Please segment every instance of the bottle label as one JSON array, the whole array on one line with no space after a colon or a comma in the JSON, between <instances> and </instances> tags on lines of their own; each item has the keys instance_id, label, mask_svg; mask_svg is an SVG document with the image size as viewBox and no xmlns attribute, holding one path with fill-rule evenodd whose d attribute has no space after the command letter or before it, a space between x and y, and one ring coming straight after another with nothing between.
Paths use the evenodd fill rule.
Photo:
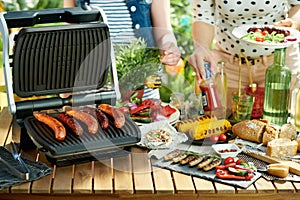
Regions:
<instances>
[{"instance_id":1,"label":"bottle label","mask_svg":"<svg viewBox=\"0 0 300 200\"><path fill-rule=\"evenodd\" d=\"M208 106L208 102L207 95L206 91L203 91L202 94L202 101L203 107L207 107Z\"/></svg>"}]
</instances>

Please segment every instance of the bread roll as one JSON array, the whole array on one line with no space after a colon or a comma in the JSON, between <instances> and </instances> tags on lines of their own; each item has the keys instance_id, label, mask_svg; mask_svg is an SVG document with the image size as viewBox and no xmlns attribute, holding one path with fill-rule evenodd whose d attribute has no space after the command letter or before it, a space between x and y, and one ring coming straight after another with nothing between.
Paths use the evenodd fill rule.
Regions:
<instances>
[{"instance_id":1,"label":"bread roll","mask_svg":"<svg viewBox=\"0 0 300 200\"><path fill-rule=\"evenodd\" d=\"M279 133L279 129L278 129L275 127L270 125L266 125L265 130L264 134L263 132L263 137L262 141L263 145L267 145L267 143L273 140L278 138Z\"/></svg>"},{"instance_id":2,"label":"bread roll","mask_svg":"<svg viewBox=\"0 0 300 200\"><path fill-rule=\"evenodd\" d=\"M296 140L291 141L290 139L284 138L277 138L279 139L275 139L267 143L266 155L273 157L288 156L295 156L297 153L298 144Z\"/></svg>"},{"instance_id":3,"label":"bread roll","mask_svg":"<svg viewBox=\"0 0 300 200\"><path fill-rule=\"evenodd\" d=\"M232 128L232 132L237 136L242 139L260 143L262 142L263 132L265 131L266 123L262 121L258 120L245 120L235 124Z\"/></svg>"},{"instance_id":4,"label":"bread roll","mask_svg":"<svg viewBox=\"0 0 300 200\"><path fill-rule=\"evenodd\" d=\"M300 153L300 133L296 138L296 140L298 144L298 148L297 148Z\"/></svg>"},{"instance_id":5,"label":"bread roll","mask_svg":"<svg viewBox=\"0 0 300 200\"><path fill-rule=\"evenodd\" d=\"M295 140L297 136L297 132L296 127L294 124L283 124L281 127L281 132L280 130L279 138L287 138L291 140Z\"/></svg>"}]
</instances>

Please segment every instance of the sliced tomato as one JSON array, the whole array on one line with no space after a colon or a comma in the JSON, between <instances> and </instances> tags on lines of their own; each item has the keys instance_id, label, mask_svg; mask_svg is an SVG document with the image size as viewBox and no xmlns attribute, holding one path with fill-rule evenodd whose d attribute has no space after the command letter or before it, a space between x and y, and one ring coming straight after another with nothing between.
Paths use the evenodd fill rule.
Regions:
<instances>
[{"instance_id":1,"label":"sliced tomato","mask_svg":"<svg viewBox=\"0 0 300 200\"><path fill-rule=\"evenodd\" d=\"M264 42L264 40L265 40L263 36L257 36L256 39L257 42Z\"/></svg>"},{"instance_id":2,"label":"sliced tomato","mask_svg":"<svg viewBox=\"0 0 300 200\"><path fill-rule=\"evenodd\" d=\"M254 31L257 32L262 32L262 30L258 28Z\"/></svg>"},{"instance_id":3,"label":"sliced tomato","mask_svg":"<svg viewBox=\"0 0 300 200\"><path fill-rule=\"evenodd\" d=\"M262 33L262 35L266 36L270 34L269 33L267 30L264 30Z\"/></svg>"}]
</instances>

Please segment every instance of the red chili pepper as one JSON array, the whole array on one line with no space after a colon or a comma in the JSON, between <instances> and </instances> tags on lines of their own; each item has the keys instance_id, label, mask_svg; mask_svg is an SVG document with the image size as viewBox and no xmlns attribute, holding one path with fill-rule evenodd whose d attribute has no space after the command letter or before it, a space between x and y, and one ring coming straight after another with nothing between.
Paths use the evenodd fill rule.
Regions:
<instances>
[{"instance_id":1,"label":"red chili pepper","mask_svg":"<svg viewBox=\"0 0 300 200\"><path fill-rule=\"evenodd\" d=\"M140 111L150 107L149 105L139 105L139 106L131 110L130 111L131 116L132 115Z\"/></svg>"}]
</instances>

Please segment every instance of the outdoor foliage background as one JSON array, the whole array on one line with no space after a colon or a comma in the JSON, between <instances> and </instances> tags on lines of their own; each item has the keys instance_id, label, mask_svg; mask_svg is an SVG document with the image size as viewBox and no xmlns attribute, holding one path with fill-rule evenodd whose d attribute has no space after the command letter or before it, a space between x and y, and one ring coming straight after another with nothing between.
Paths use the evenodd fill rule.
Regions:
<instances>
[{"instance_id":1,"label":"outdoor foliage background","mask_svg":"<svg viewBox=\"0 0 300 200\"><path fill-rule=\"evenodd\" d=\"M193 75L194 71L189 65L187 61L188 57L192 54L193 50L193 46L191 34L192 13L191 0L170 0L171 4L171 21L174 32L185 63L185 67L184 71L180 74L175 76L168 76L168 82L166 86L162 88L161 94L166 95L161 97L166 101L169 100L169 95L173 92L183 92L186 96L193 91L193 87L194 77ZM34 10L63 7L63 0L0 0L0 7L1 11Z\"/></svg>"}]
</instances>

